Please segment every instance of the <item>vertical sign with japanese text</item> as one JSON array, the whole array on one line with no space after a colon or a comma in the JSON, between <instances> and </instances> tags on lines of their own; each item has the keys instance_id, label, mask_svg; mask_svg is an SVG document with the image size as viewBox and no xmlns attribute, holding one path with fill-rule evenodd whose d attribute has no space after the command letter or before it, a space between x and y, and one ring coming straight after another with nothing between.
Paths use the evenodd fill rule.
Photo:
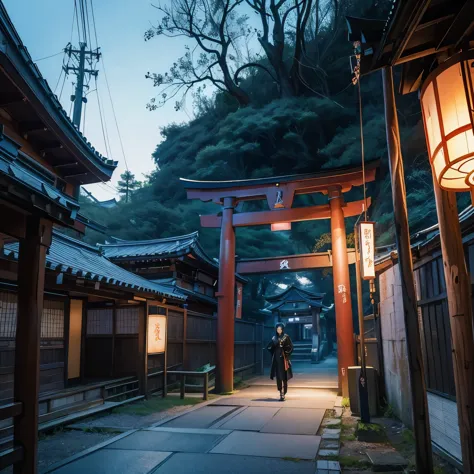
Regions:
<instances>
[{"instance_id":1,"label":"vertical sign with japanese text","mask_svg":"<svg viewBox=\"0 0 474 474\"><path fill-rule=\"evenodd\" d=\"M375 265L374 261L375 257L375 247L374 224L373 222L360 222L360 244L361 262L360 260L361 268L361 275L364 280L371 280L375 278Z\"/></svg>"},{"instance_id":2,"label":"vertical sign with japanese text","mask_svg":"<svg viewBox=\"0 0 474 474\"><path fill-rule=\"evenodd\" d=\"M166 341L167 321L167 317L164 315L148 315L148 354L164 353L166 349Z\"/></svg>"}]
</instances>

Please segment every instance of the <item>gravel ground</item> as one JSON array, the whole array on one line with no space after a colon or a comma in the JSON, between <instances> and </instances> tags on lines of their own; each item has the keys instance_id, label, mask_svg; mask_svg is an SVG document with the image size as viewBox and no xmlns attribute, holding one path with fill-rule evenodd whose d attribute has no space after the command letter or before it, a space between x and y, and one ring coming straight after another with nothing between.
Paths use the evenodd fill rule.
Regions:
<instances>
[{"instance_id":1,"label":"gravel ground","mask_svg":"<svg viewBox=\"0 0 474 474\"><path fill-rule=\"evenodd\" d=\"M189 404L183 406L177 406L164 411L152 413L148 415L139 415L124 413L112 413L108 415L95 418L92 418L83 420L79 423L71 425L70 428L93 429L102 429L106 428L126 431L126 430L142 428L152 425L168 417L173 416L190 408Z\"/></svg>"}]
</instances>

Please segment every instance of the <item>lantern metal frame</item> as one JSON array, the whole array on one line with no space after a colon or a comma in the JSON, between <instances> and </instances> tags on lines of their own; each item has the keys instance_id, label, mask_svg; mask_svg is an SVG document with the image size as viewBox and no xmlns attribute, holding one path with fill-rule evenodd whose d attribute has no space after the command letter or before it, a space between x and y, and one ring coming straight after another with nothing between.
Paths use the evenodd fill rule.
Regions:
<instances>
[{"instance_id":1,"label":"lantern metal frame","mask_svg":"<svg viewBox=\"0 0 474 474\"><path fill-rule=\"evenodd\" d=\"M454 55L440 65L427 76L421 88L419 96L420 100L423 119L423 123L430 163L435 177L440 187L448 191L457 192L468 192L469 188L449 188L442 185L439 178L450 168L457 163L462 162L471 156L474 162L474 152L469 153L459 157L449 162L448 141L460 134L470 130L474 133L474 89L470 73L465 69L469 61L474 59L474 50L468 50ZM443 115L441 109L440 97L438 87L437 78L445 71L456 64L460 64L465 95L470 117L470 124L461 127L451 132L446 135L444 130ZM440 135L440 141L432 153L431 151L426 124L427 122L423 105L423 97L427 89L433 83L433 91L438 119ZM437 177L433 162L441 149L443 149L445 165ZM474 185L474 169L466 176L465 181L467 186L472 188Z\"/></svg>"}]
</instances>

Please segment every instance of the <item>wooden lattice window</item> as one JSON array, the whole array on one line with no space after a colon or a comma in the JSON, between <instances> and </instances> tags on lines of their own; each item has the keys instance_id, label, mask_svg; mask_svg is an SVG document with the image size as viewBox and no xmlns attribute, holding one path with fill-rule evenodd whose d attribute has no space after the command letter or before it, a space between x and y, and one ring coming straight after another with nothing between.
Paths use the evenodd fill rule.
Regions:
<instances>
[{"instance_id":1,"label":"wooden lattice window","mask_svg":"<svg viewBox=\"0 0 474 474\"><path fill-rule=\"evenodd\" d=\"M62 339L64 336L64 301L44 300L41 324L41 338L47 338Z\"/></svg>"},{"instance_id":2,"label":"wooden lattice window","mask_svg":"<svg viewBox=\"0 0 474 474\"><path fill-rule=\"evenodd\" d=\"M41 322L41 338L49 338L62 339L64 336L64 302L56 300L44 300L42 317ZM18 303L18 295L12 292L2 291L0 293L0 338L14 339L16 334Z\"/></svg>"},{"instance_id":3,"label":"wooden lattice window","mask_svg":"<svg viewBox=\"0 0 474 474\"><path fill-rule=\"evenodd\" d=\"M0 294L0 338L15 338L16 333L17 315L17 294L10 292L2 291Z\"/></svg>"},{"instance_id":4,"label":"wooden lattice window","mask_svg":"<svg viewBox=\"0 0 474 474\"><path fill-rule=\"evenodd\" d=\"M117 308L116 313L116 334L138 334L139 312L139 308L135 306L131 306L129 307Z\"/></svg>"},{"instance_id":5,"label":"wooden lattice window","mask_svg":"<svg viewBox=\"0 0 474 474\"><path fill-rule=\"evenodd\" d=\"M111 335L113 332L113 309L109 308L102 308L98 309L89 309L87 312L87 335Z\"/></svg>"}]
</instances>

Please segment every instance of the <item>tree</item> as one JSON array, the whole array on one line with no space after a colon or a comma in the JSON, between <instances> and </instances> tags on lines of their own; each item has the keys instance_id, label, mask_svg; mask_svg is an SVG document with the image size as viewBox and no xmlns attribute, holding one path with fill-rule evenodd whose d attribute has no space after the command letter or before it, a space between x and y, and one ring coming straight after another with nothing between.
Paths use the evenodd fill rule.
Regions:
<instances>
[{"instance_id":1,"label":"tree","mask_svg":"<svg viewBox=\"0 0 474 474\"><path fill-rule=\"evenodd\" d=\"M158 25L151 28L145 33L145 40L160 36L175 38L184 36L195 41L194 47L186 46L186 51L165 74L148 72L146 77L152 79L155 87L160 88L159 99L151 99L148 108L152 110L181 94L181 99L176 102L176 110L181 107L186 95L193 86L198 85L205 87L206 83L211 83L214 87L231 95L242 106L248 105L250 98L234 79L232 69L238 65L241 55L239 42L251 32L246 25L247 16L237 13L236 9L245 0L171 0L169 5L164 7L156 7L161 15Z\"/></svg>"},{"instance_id":2,"label":"tree","mask_svg":"<svg viewBox=\"0 0 474 474\"><path fill-rule=\"evenodd\" d=\"M141 182L136 180L134 175L128 170L120 175L121 180L117 184L118 191L120 195L125 196L125 202L128 203L130 199L132 192L141 187Z\"/></svg>"}]
</instances>

